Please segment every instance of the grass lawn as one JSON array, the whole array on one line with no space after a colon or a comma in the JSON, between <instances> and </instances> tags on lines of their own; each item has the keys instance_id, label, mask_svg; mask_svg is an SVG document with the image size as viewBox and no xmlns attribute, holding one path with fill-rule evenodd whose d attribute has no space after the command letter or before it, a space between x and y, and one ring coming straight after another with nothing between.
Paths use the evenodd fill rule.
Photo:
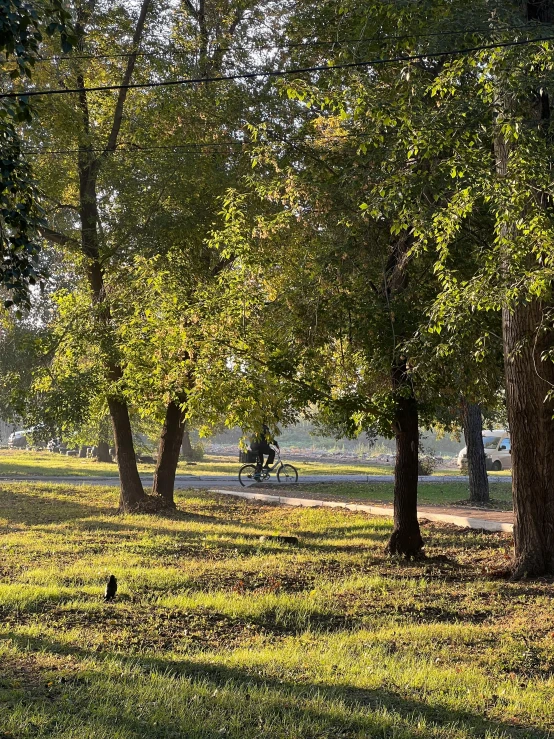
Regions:
<instances>
[{"instance_id":1,"label":"grass lawn","mask_svg":"<svg viewBox=\"0 0 554 739\"><path fill-rule=\"evenodd\" d=\"M104 477L117 476L117 464L101 463L91 459L82 459L51 453L47 451L39 452L35 451L0 449L0 475L73 476L91 476ZM369 465L361 463L345 464L326 462L302 462L293 462L301 474L392 474L392 467ZM237 475L241 465L236 458L230 457L206 456L202 462L191 464L180 462L177 474L208 475ZM138 464L139 472L153 474L154 464Z\"/></svg>"},{"instance_id":2,"label":"grass lawn","mask_svg":"<svg viewBox=\"0 0 554 739\"><path fill-rule=\"evenodd\" d=\"M391 522L347 511L277 507L190 492L179 494L178 512L170 517L116 515L117 492L114 488L0 482L0 738L7 739L54 737L69 739L259 739L490 739L510 736L546 739L554 729L554 615L550 581L510 583L495 576L495 570L509 562L511 537L428 524L423 527L428 559L410 564L383 554ZM121 589L113 605L102 602L103 587L109 573L117 575ZM261 534L292 533L301 539L298 547L258 539Z\"/></svg>"},{"instance_id":3,"label":"grass lawn","mask_svg":"<svg viewBox=\"0 0 554 739\"><path fill-rule=\"evenodd\" d=\"M301 481L290 489L290 495L317 498L355 502L366 502L392 504L393 500L393 483L350 482L324 483L303 483ZM456 504L468 505L469 488L467 482L423 483L418 485L418 498L420 505L449 505ZM490 485L491 502L485 507L506 510L512 510L512 498L511 483L495 482ZM263 485L257 485L256 488L263 488ZM276 487L271 487L273 493Z\"/></svg>"},{"instance_id":4,"label":"grass lawn","mask_svg":"<svg viewBox=\"0 0 554 739\"><path fill-rule=\"evenodd\" d=\"M94 460L69 457L44 451L40 452L35 451L0 449L0 476L13 475L50 476L117 477L117 466L112 463L99 463ZM361 462L337 463L326 461L309 462L292 460L301 475L345 474L390 475L394 471L392 466L370 464ZM181 462L177 470L178 474L186 474L198 476L237 475L241 465L237 458L211 455L207 455L202 462L193 464ZM138 464L139 471L144 474L154 474L154 464ZM446 471L437 471L434 475L459 475L458 469L450 469ZM493 474L502 476L512 473L507 471ZM285 453L283 459L287 461Z\"/></svg>"}]
</instances>

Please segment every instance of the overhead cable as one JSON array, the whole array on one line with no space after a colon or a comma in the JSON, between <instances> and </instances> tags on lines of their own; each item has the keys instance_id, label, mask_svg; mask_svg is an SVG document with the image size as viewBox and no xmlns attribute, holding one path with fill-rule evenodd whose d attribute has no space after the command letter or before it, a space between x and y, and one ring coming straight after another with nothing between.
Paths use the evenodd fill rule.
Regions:
<instances>
[{"instance_id":1,"label":"overhead cable","mask_svg":"<svg viewBox=\"0 0 554 739\"><path fill-rule=\"evenodd\" d=\"M239 44L222 48L218 50L224 52L235 50L242 51L280 50L285 49L335 46L355 44L364 44L376 42L385 42L389 40L400 40L420 38L433 38L460 35L469 35L481 33L499 33L509 30L529 30L529 25L506 25L500 28L481 28L447 31L419 33L395 35L382 35L373 37L351 38L328 40L310 40L277 44L254 44L250 47ZM150 57L162 59L191 55L190 51L173 49L164 54L156 52L138 51L132 51L113 53L65 54L36 58L38 62L51 61L89 60L128 57L132 55L139 57Z\"/></svg>"},{"instance_id":2,"label":"overhead cable","mask_svg":"<svg viewBox=\"0 0 554 739\"><path fill-rule=\"evenodd\" d=\"M324 73L344 69L369 67L390 64L469 54L474 52L526 45L554 40L554 36L547 36L538 38L484 45L440 52L424 53L413 55L402 55L390 58L379 58L356 62L349 62L332 65L317 65L309 67L300 67L287 70L265 70L212 77L189 78L146 83L113 84L113 85L26 91L5 93L0 94L0 99L58 95L88 92L105 92L124 89L146 89L186 85L199 85L260 78L278 78L307 73L319 72Z\"/></svg>"}]
</instances>

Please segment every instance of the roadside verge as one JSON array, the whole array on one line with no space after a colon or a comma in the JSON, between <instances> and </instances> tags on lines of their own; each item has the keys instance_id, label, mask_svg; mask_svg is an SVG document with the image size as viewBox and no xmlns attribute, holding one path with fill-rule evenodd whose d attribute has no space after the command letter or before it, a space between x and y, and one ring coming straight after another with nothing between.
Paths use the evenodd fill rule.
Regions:
<instances>
[{"instance_id":1,"label":"roadside verge","mask_svg":"<svg viewBox=\"0 0 554 739\"><path fill-rule=\"evenodd\" d=\"M479 529L494 532L513 532L512 513L503 511L476 511L476 516L460 515L463 511L449 507L442 511L436 507L423 507L418 509L418 519L451 524L464 528ZM378 516L393 517L393 506L379 506L293 497L272 494L210 488L209 492L275 504L305 507L317 507L342 508Z\"/></svg>"}]
</instances>

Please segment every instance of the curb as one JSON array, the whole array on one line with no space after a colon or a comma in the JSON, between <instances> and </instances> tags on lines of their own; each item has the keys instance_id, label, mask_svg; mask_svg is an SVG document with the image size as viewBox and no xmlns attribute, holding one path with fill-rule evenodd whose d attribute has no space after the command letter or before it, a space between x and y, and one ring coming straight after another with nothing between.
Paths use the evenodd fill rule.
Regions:
<instances>
[{"instance_id":1,"label":"curb","mask_svg":"<svg viewBox=\"0 0 554 739\"><path fill-rule=\"evenodd\" d=\"M378 516L393 517L393 509L381 506L343 503L339 501L328 501L312 499L295 498L258 493L253 493L219 489L209 489L208 492L281 505L287 505L301 507L315 507L344 508L349 510L363 512ZM492 532L513 532L513 524L509 523L472 517L426 512L425 509L418 512L418 519L444 523L450 523L462 528L480 529Z\"/></svg>"}]
</instances>

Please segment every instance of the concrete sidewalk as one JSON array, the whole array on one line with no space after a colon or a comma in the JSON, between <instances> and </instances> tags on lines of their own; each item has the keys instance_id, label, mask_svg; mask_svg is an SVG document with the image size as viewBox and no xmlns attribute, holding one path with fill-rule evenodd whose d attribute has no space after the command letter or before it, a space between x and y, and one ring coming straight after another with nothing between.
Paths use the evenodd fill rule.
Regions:
<instances>
[{"instance_id":1,"label":"concrete sidewalk","mask_svg":"<svg viewBox=\"0 0 554 739\"><path fill-rule=\"evenodd\" d=\"M494 532L513 532L513 513L508 511L485 510L478 508L426 506L418 509L418 519L451 524L464 528L479 529ZM343 508L379 516L393 517L393 506L382 506L348 503L334 500L299 498L288 496L270 493L263 493L215 488L210 488L209 492L252 500L257 500L269 503L302 507L318 507Z\"/></svg>"}]
</instances>

